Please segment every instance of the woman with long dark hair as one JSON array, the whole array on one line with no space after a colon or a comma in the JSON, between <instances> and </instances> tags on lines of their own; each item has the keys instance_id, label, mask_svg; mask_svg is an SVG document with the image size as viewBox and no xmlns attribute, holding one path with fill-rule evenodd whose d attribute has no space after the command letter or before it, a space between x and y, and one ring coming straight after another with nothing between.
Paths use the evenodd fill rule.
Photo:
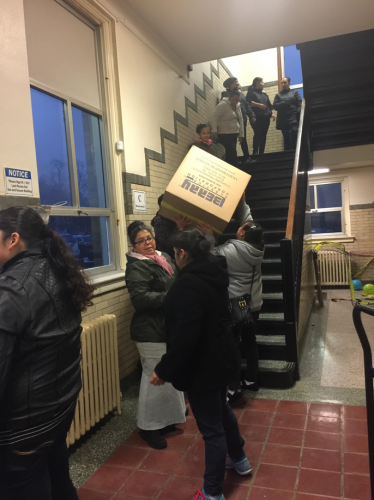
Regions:
<instances>
[{"instance_id":1,"label":"woman with long dark hair","mask_svg":"<svg viewBox=\"0 0 374 500\"><path fill-rule=\"evenodd\" d=\"M264 153L266 144L266 138L270 123L270 119L276 120L273 110L273 106L270 101L268 95L263 91L264 87L263 78L257 77L253 81L252 85L248 90L246 98L248 102L255 114L256 120L254 123L250 122L254 132L253 143L253 154L255 155Z\"/></svg>"},{"instance_id":2,"label":"woman with long dark hair","mask_svg":"<svg viewBox=\"0 0 374 500\"><path fill-rule=\"evenodd\" d=\"M94 287L89 283L64 240L46 225L36 211L22 207L12 207L0 212L0 314L0 498L5 500L78 500L78 496L69 476L68 455L66 443L66 436L74 416L76 402L81 386L80 353L81 314L91 302Z\"/></svg>"},{"instance_id":3,"label":"woman with long dark hair","mask_svg":"<svg viewBox=\"0 0 374 500\"><path fill-rule=\"evenodd\" d=\"M226 400L226 386L238 378L237 352L230 328L230 316L228 304L228 291L229 279L225 257L211 255L211 245L197 228L189 231L181 231L174 238L175 259L180 273L165 300L167 344L167 352L155 369L150 382L157 386L171 382L176 389L187 392L192 411L205 442L205 471L203 488L195 494L194 500L223 500L222 487L226 468L233 468L241 475L249 474L252 469L243 450L244 441L240 435L237 419Z\"/></svg>"}]
</instances>

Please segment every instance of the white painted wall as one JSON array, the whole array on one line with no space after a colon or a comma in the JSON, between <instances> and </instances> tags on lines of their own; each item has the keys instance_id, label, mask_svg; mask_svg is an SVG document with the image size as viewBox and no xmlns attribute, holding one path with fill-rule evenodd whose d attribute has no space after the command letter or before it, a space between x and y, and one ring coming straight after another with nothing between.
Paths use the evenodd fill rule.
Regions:
<instances>
[{"instance_id":1,"label":"white painted wall","mask_svg":"<svg viewBox=\"0 0 374 500\"><path fill-rule=\"evenodd\" d=\"M33 196L39 196L38 188L35 150L31 106L26 44L23 4L23 0L1 0L0 31L0 98L1 102L0 125L0 194L4 194L4 166L19 169L31 170L33 182Z\"/></svg>"},{"instance_id":2,"label":"white painted wall","mask_svg":"<svg viewBox=\"0 0 374 500\"><path fill-rule=\"evenodd\" d=\"M222 59L233 75L237 77L242 87L251 85L254 78L259 77L263 78L264 82L273 82L278 80L277 49L275 48L269 49L231 57Z\"/></svg>"}]
</instances>

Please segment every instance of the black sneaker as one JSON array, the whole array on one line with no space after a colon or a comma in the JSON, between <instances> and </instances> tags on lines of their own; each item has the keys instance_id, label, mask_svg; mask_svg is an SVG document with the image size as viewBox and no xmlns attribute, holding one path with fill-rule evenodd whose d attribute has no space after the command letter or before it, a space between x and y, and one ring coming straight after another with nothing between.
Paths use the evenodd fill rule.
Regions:
<instances>
[{"instance_id":1,"label":"black sneaker","mask_svg":"<svg viewBox=\"0 0 374 500\"><path fill-rule=\"evenodd\" d=\"M186 417L189 416L189 412L190 414L189 409L189 408L186 407L185 415Z\"/></svg>"},{"instance_id":2,"label":"black sneaker","mask_svg":"<svg viewBox=\"0 0 374 500\"><path fill-rule=\"evenodd\" d=\"M244 380L242 382L242 387L245 391L246 390L257 392L259 391L259 385L257 383L253 383L249 384Z\"/></svg>"},{"instance_id":3,"label":"black sneaker","mask_svg":"<svg viewBox=\"0 0 374 500\"><path fill-rule=\"evenodd\" d=\"M161 435L163 436L169 433L174 432L180 430L174 425L176 424L173 424L169 425L160 430Z\"/></svg>"},{"instance_id":4,"label":"black sneaker","mask_svg":"<svg viewBox=\"0 0 374 500\"><path fill-rule=\"evenodd\" d=\"M243 398L243 392L238 390L231 394L229 391L227 394L227 400L230 405L231 406L235 405L237 402Z\"/></svg>"},{"instance_id":5,"label":"black sneaker","mask_svg":"<svg viewBox=\"0 0 374 500\"><path fill-rule=\"evenodd\" d=\"M167 447L167 441L163 438L160 430L139 430L139 434L141 438L145 440L152 448L159 449L163 449Z\"/></svg>"}]
</instances>

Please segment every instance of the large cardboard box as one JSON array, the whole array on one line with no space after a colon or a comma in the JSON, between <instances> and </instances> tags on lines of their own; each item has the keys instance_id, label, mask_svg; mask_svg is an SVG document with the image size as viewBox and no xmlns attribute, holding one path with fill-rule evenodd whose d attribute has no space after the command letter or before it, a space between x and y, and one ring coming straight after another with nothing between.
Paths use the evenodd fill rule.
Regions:
<instances>
[{"instance_id":1,"label":"large cardboard box","mask_svg":"<svg viewBox=\"0 0 374 500\"><path fill-rule=\"evenodd\" d=\"M204 222L210 225L216 233L221 234L231 218L250 179L250 175L213 156L199 148L193 145L170 182L165 193L159 214L171 220L179 214L188 217L195 226L200 222Z\"/></svg>"}]
</instances>

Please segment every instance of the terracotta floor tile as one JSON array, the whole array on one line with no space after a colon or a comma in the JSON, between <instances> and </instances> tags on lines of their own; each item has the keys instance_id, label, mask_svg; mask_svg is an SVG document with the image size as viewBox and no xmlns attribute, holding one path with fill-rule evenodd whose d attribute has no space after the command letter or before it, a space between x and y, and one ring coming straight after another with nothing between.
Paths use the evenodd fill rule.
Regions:
<instances>
[{"instance_id":1,"label":"terracotta floor tile","mask_svg":"<svg viewBox=\"0 0 374 500\"><path fill-rule=\"evenodd\" d=\"M241 418L240 423L246 425L257 425L264 426L268 427L270 424L274 414L271 412L258 411L250 410L245 410Z\"/></svg>"},{"instance_id":2,"label":"terracotta floor tile","mask_svg":"<svg viewBox=\"0 0 374 500\"><path fill-rule=\"evenodd\" d=\"M200 489L203 485L203 480L196 478L189 478L178 476L173 476L164 489L160 495L159 500L176 500L176 498L179 500L191 500L195 492Z\"/></svg>"},{"instance_id":3,"label":"terracotta floor tile","mask_svg":"<svg viewBox=\"0 0 374 500\"><path fill-rule=\"evenodd\" d=\"M302 443L303 434L302 430L289 429L279 428L272 428L267 442L274 444L296 446L300 447Z\"/></svg>"},{"instance_id":4,"label":"terracotta floor tile","mask_svg":"<svg viewBox=\"0 0 374 500\"><path fill-rule=\"evenodd\" d=\"M179 476L183 476L201 478L203 477L205 469L205 459L204 455L195 455L188 453L183 459L177 468L174 474Z\"/></svg>"},{"instance_id":5,"label":"terracotta floor tile","mask_svg":"<svg viewBox=\"0 0 374 500\"><path fill-rule=\"evenodd\" d=\"M301 493L297 493L296 495L296 499L294 500L336 500L336 497L334 497L320 496Z\"/></svg>"},{"instance_id":6,"label":"terracotta floor tile","mask_svg":"<svg viewBox=\"0 0 374 500\"><path fill-rule=\"evenodd\" d=\"M205 443L201 436L197 436L191 447L190 447L188 451L188 455L197 455L202 457L203 459L205 456Z\"/></svg>"},{"instance_id":7,"label":"terracotta floor tile","mask_svg":"<svg viewBox=\"0 0 374 500\"><path fill-rule=\"evenodd\" d=\"M244 439L249 441L264 442L266 438L268 431L268 427L259 426L253 425L244 425L240 423L239 427L242 435Z\"/></svg>"},{"instance_id":8,"label":"terracotta floor tile","mask_svg":"<svg viewBox=\"0 0 374 500\"><path fill-rule=\"evenodd\" d=\"M196 435L200 432L199 431L196 421L194 417L187 417L186 422L181 424L177 424L177 428L179 429L183 429L184 434L189 434Z\"/></svg>"},{"instance_id":9,"label":"terracotta floor tile","mask_svg":"<svg viewBox=\"0 0 374 500\"><path fill-rule=\"evenodd\" d=\"M256 462L258 461L262 451L264 445L262 443L251 441L246 441L246 442L244 446L244 451L248 459L251 463L252 465L252 462Z\"/></svg>"},{"instance_id":10,"label":"terracotta floor tile","mask_svg":"<svg viewBox=\"0 0 374 500\"><path fill-rule=\"evenodd\" d=\"M148 449L146 450L151 450L151 449L147 442L142 439L139 435L139 430L137 429L124 441L123 445L134 447L138 447Z\"/></svg>"},{"instance_id":11,"label":"terracotta floor tile","mask_svg":"<svg viewBox=\"0 0 374 500\"><path fill-rule=\"evenodd\" d=\"M341 494L341 474L329 471L325 471L305 469L301 469L299 478L298 489L299 492L336 497L340 498Z\"/></svg>"},{"instance_id":12,"label":"terracotta floor tile","mask_svg":"<svg viewBox=\"0 0 374 500\"><path fill-rule=\"evenodd\" d=\"M367 436L368 435L367 424L367 420L351 419L344 418L342 422L342 428L344 433L347 434L351 434Z\"/></svg>"},{"instance_id":13,"label":"terracotta floor tile","mask_svg":"<svg viewBox=\"0 0 374 500\"><path fill-rule=\"evenodd\" d=\"M225 500L242 500L246 498L248 494L249 490L249 487L244 485L234 484L224 484L223 487L223 491L225 498Z\"/></svg>"},{"instance_id":14,"label":"terracotta floor tile","mask_svg":"<svg viewBox=\"0 0 374 500\"><path fill-rule=\"evenodd\" d=\"M255 480L254 484L258 487L263 487L282 490L293 491L295 486L296 479L297 473L297 468L286 467L275 465L264 464L260 464Z\"/></svg>"},{"instance_id":15,"label":"terracotta floor tile","mask_svg":"<svg viewBox=\"0 0 374 500\"><path fill-rule=\"evenodd\" d=\"M240 421L243 414L245 410L244 408L233 408L233 411L239 423L239 421Z\"/></svg>"},{"instance_id":16,"label":"terracotta floor tile","mask_svg":"<svg viewBox=\"0 0 374 500\"><path fill-rule=\"evenodd\" d=\"M331 451L327 450L311 449L305 448L303 451L302 463L301 467L305 469L316 469L320 470L337 472L341 472L341 456L339 451Z\"/></svg>"},{"instance_id":17,"label":"terracotta floor tile","mask_svg":"<svg viewBox=\"0 0 374 500\"><path fill-rule=\"evenodd\" d=\"M131 469L136 469L148 454L152 448L148 447L148 449L136 448L122 445L111 455L105 464L106 465L125 467Z\"/></svg>"},{"instance_id":18,"label":"terracotta floor tile","mask_svg":"<svg viewBox=\"0 0 374 500\"><path fill-rule=\"evenodd\" d=\"M344 452L361 453L368 453L368 440L367 436L353 435L345 434L344 437Z\"/></svg>"},{"instance_id":19,"label":"terracotta floor tile","mask_svg":"<svg viewBox=\"0 0 374 500\"><path fill-rule=\"evenodd\" d=\"M115 492L119 490L132 473L132 470L122 468L118 467L112 467L103 465L88 479L84 485L84 487L96 490L103 490Z\"/></svg>"},{"instance_id":20,"label":"terracotta floor tile","mask_svg":"<svg viewBox=\"0 0 374 500\"><path fill-rule=\"evenodd\" d=\"M225 478L224 482L230 484L240 484L248 486L253 482L253 474L243 475L245 476L240 475L233 469L227 469L225 474ZM253 469L254 472L256 465L253 461L252 465Z\"/></svg>"},{"instance_id":21,"label":"terracotta floor tile","mask_svg":"<svg viewBox=\"0 0 374 500\"><path fill-rule=\"evenodd\" d=\"M309 413L312 415L323 416L333 418L339 418L341 415L341 405L324 403L311 403L310 406Z\"/></svg>"},{"instance_id":22,"label":"terracotta floor tile","mask_svg":"<svg viewBox=\"0 0 374 500\"><path fill-rule=\"evenodd\" d=\"M370 477L368 476L349 474L344 474L344 494L345 498L349 499L360 500L371 500L370 487Z\"/></svg>"},{"instance_id":23,"label":"terracotta floor tile","mask_svg":"<svg viewBox=\"0 0 374 500\"><path fill-rule=\"evenodd\" d=\"M167 450L178 453L185 453L194 441L196 436L187 434L186 435L182 434L183 435L175 435L165 436L168 444Z\"/></svg>"},{"instance_id":24,"label":"terracotta floor tile","mask_svg":"<svg viewBox=\"0 0 374 500\"><path fill-rule=\"evenodd\" d=\"M183 457L182 454L166 451L160 450L155 450L150 452L150 453L141 464L137 470L146 471L157 472L161 473L170 474L174 471L181 461Z\"/></svg>"},{"instance_id":25,"label":"terracotta floor tile","mask_svg":"<svg viewBox=\"0 0 374 500\"><path fill-rule=\"evenodd\" d=\"M287 466L298 466L299 464L301 448L295 447L283 446L267 443L264 453L261 459L261 463L273 464Z\"/></svg>"},{"instance_id":26,"label":"terracotta floor tile","mask_svg":"<svg viewBox=\"0 0 374 500\"><path fill-rule=\"evenodd\" d=\"M277 413L301 414L305 414L306 415L308 411L309 404L307 403L295 401L280 401L278 406L277 409Z\"/></svg>"},{"instance_id":27,"label":"terracotta floor tile","mask_svg":"<svg viewBox=\"0 0 374 500\"><path fill-rule=\"evenodd\" d=\"M369 461L368 454L348 453L344 453L344 473L363 474L370 474L369 467Z\"/></svg>"},{"instance_id":28,"label":"terracotta floor tile","mask_svg":"<svg viewBox=\"0 0 374 500\"><path fill-rule=\"evenodd\" d=\"M295 414L277 413L274 418L273 427L278 427L292 429L296 429L303 430L305 425L306 415Z\"/></svg>"},{"instance_id":29,"label":"terracotta floor tile","mask_svg":"<svg viewBox=\"0 0 374 500\"><path fill-rule=\"evenodd\" d=\"M343 405L343 418L368 420L367 419L367 417L366 406L349 406L345 405L344 407Z\"/></svg>"},{"instance_id":30,"label":"terracotta floor tile","mask_svg":"<svg viewBox=\"0 0 374 500\"><path fill-rule=\"evenodd\" d=\"M310 431L314 431L334 433L340 433L341 429L341 418L334 418L314 415L310 415L308 419L307 430Z\"/></svg>"},{"instance_id":31,"label":"terracotta floor tile","mask_svg":"<svg viewBox=\"0 0 374 500\"><path fill-rule=\"evenodd\" d=\"M340 434L329 433L323 432L307 431L305 437L304 446L307 448L312 448L329 450L338 451L340 450Z\"/></svg>"},{"instance_id":32,"label":"terracotta floor tile","mask_svg":"<svg viewBox=\"0 0 374 500\"><path fill-rule=\"evenodd\" d=\"M92 490L84 488L79 488L78 493L79 500L112 500L114 497L115 493L111 492L102 492L94 490Z\"/></svg>"},{"instance_id":33,"label":"terracotta floor tile","mask_svg":"<svg viewBox=\"0 0 374 500\"><path fill-rule=\"evenodd\" d=\"M250 399L247 403L246 410L251 410L273 412L275 411L277 405L277 401L275 400L263 399L257 398L255 399Z\"/></svg>"},{"instance_id":34,"label":"terracotta floor tile","mask_svg":"<svg viewBox=\"0 0 374 500\"><path fill-rule=\"evenodd\" d=\"M249 499L252 500L292 500L293 496L293 493L289 491L283 491L271 489L263 488L256 487L254 486L251 491Z\"/></svg>"},{"instance_id":35,"label":"terracotta floor tile","mask_svg":"<svg viewBox=\"0 0 374 500\"><path fill-rule=\"evenodd\" d=\"M152 498L156 498L162 489L169 478L168 474L162 474L151 472L146 472L136 471L127 481L122 488L120 492L124 499L126 498L125 494L136 496L147 497Z\"/></svg>"}]
</instances>

